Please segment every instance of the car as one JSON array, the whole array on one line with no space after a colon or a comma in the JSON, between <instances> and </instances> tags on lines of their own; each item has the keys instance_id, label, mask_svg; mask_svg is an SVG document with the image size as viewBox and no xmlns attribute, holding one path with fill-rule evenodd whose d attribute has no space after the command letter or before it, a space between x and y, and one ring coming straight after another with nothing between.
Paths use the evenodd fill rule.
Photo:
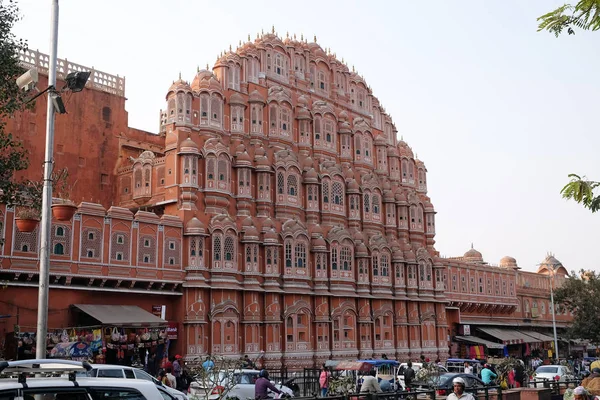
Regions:
<instances>
[{"instance_id":1,"label":"car","mask_svg":"<svg viewBox=\"0 0 600 400\"><path fill-rule=\"evenodd\" d=\"M398 381L403 391L404 390L406 389L404 377L404 370L408 367L407 363L401 363L398 369ZM412 363L412 367L416 375L417 372L421 369L423 364L422 363L414 362L416 363ZM445 373L449 372L448 371L445 367L437 365L440 374Z\"/></svg>"},{"instance_id":2,"label":"car","mask_svg":"<svg viewBox=\"0 0 600 400\"><path fill-rule=\"evenodd\" d=\"M436 396L444 396L453 392L453 380L458 377L461 377L465 382L467 390L486 386L481 379L474 375L462 373L443 373L438 376L430 378L427 382L417 382L417 388L421 390L427 390L436 389Z\"/></svg>"},{"instance_id":3,"label":"car","mask_svg":"<svg viewBox=\"0 0 600 400\"><path fill-rule=\"evenodd\" d=\"M166 392L161 392L154 383L138 379L103 379L77 375L78 372L92 369L88 363L82 362L59 360L21 360L19 361L0 361L0 375L8 377L0 379L0 399L20 399L25 400L42 399L65 400L116 400L120 399L129 400L176 400ZM32 374L53 375L53 377L27 377Z\"/></svg>"},{"instance_id":4,"label":"car","mask_svg":"<svg viewBox=\"0 0 600 400\"><path fill-rule=\"evenodd\" d=\"M191 399L202 399L215 400L221 398L244 400L255 397L255 383L259 376L260 371L251 369L241 369L235 370L215 371L215 375L206 375L204 382L197 380L191 383L189 394ZM279 383L273 382L278 389L288 396L293 397L294 393L291 389Z\"/></svg>"},{"instance_id":5,"label":"car","mask_svg":"<svg viewBox=\"0 0 600 400\"><path fill-rule=\"evenodd\" d=\"M533 382L550 381L558 381L562 382L572 380L575 378L573 374L566 366L558 365L540 365L535 371L533 377Z\"/></svg>"},{"instance_id":6,"label":"car","mask_svg":"<svg viewBox=\"0 0 600 400\"><path fill-rule=\"evenodd\" d=\"M152 382L158 387L167 392L178 400L188 400L187 395L180 391L164 385L157 379L141 369L127 366L104 364L91 364L92 369L85 374L90 377L107 378L134 379L141 379Z\"/></svg>"}]
</instances>

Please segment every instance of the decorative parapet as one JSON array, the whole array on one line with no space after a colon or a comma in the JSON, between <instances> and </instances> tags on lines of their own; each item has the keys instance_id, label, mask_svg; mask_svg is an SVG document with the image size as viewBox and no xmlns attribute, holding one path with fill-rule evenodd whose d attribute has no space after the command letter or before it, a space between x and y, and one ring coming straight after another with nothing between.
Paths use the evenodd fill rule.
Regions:
<instances>
[{"instance_id":1,"label":"decorative parapet","mask_svg":"<svg viewBox=\"0 0 600 400\"><path fill-rule=\"evenodd\" d=\"M57 79L64 80L69 72L90 71L90 76L86 85L88 88L116 95L121 97L125 97L125 78L110 74L67 61L66 59L57 59ZM28 49L18 55L22 66L26 68L36 68L39 74L49 75L49 55L33 50Z\"/></svg>"}]
</instances>

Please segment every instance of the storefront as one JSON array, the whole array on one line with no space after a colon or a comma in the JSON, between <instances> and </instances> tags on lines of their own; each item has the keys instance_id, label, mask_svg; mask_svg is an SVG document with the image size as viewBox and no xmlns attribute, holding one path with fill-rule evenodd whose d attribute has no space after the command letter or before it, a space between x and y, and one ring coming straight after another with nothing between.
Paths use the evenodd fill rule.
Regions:
<instances>
[{"instance_id":1,"label":"storefront","mask_svg":"<svg viewBox=\"0 0 600 400\"><path fill-rule=\"evenodd\" d=\"M49 329L47 340L47 353L50 358L81 360L89 360L96 363L120 364L142 366L148 353L157 353L159 361L168 351L169 337L177 339L177 327L169 336L169 322L137 306L82 304L71 305L72 326L58 329ZM8 351L6 356L10 359L21 359L34 358L37 343L35 328L15 326L15 331L7 336Z\"/></svg>"}]
</instances>

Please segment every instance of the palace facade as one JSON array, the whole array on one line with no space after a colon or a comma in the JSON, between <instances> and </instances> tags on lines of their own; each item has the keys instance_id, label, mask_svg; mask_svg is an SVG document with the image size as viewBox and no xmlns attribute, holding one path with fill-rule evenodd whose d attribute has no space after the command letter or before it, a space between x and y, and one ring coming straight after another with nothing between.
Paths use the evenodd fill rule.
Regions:
<instances>
[{"instance_id":1,"label":"palace facade","mask_svg":"<svg viewBox=\"0 0 600 400\"><path fill-rule=\"evenodd\" d=\"M460 343L496 343L508 346L548 342L543 334L533 341L537 332L550 334L551 314L548 289L553 275L560 281L567 273L556 259L547 257L537 274L520 271L515 260L506 256L498 266L489 265L474 248L458 258L442 258L435 249L435 210L427 193L427 168L405 141L399 139L396 127L364 79L316 43L268 33L222 55L211 70L198 70L189 83L180 78L168 88L157 134L129 128L125 108L125 79L93 70L87 89L69 99L67 115L56 115L55 168L68 167L73 184L71 196L80 207L71 222L52 221L50 324L53 329L69 325L72 304L135 304L149 311L154 304L166 305L166 318L181 325L173 350L190 358L212 354L256 357L263 352L266 366L310 367L329 359L381 357L444 359L461 354ZM0 328L9 333L14 324L34 326L37 285L39 232L23 233L14 227L15 210L0 205L0 231L6 241L1 249L0 279L7 282L2 294ZM37 180L43 158L45 99L41 97L33 110L22 112L7 123L30 150L31 167L24 175ZM43 75L46 55L31 51L21 56L25 66L38 68ZM510 328L517 339L505 341L494 327ZM85 67L64 61L58 76ZM564 326L572 316L557 312L558 327Z\"/></svg>"}]
</instances>

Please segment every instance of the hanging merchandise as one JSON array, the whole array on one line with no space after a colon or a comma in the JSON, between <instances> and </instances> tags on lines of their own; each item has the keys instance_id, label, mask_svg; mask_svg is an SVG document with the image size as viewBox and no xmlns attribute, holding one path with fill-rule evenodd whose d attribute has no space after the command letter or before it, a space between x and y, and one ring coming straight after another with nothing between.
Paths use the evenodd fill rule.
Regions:
<instances>
[{"instance_id":1,"label":"hanging merchandise","mask_svg":"<svg viewBox=\"0 0 600 400\"><path fill-rule=\"evenodd\" d=\"M69 356L73 359L84 359L86 360L92 356L92 350L88 344L81 342L77 342L72 345L69 350Z\"/></svg>"},{"instance_id":2,"label":"hanging merchandise","mask_svg":"<svg viewBox=\"0 0 600 400\"><path fill-rule=\"evenodd\" d=\"M92 331L92 334L91 347L93 351L99 351L102 347L102 330L100 329L96 329Z\"/></svg>"},{"instance_id":3,"label":"hanging merchandise","mask_svg":"<svg viewBox=\"0 0 600 400\"><path fill-rule=\"evenodd\" d=\"M120 338L120 334L117 328L115 326L112 330L111 336L111 340L114 342L119 342Z\"/></svg>"},{"instance_id":4,"label":"hanging merchandise","mask_svg":"<svg viewBox=\"0 0 600 400\"><path fill-rule=\"evenodd\" d=\"M147 328L144 331L144 333L142 333L141 338L142 341L149 341L151 338Z\"/></svg>"}]
</instances>

